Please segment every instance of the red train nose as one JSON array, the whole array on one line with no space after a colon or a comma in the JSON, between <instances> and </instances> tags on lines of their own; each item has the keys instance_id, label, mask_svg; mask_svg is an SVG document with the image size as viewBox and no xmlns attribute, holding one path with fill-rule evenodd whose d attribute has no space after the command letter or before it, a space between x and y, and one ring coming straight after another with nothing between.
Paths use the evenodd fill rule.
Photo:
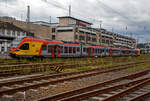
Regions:
<instances>
[{"instance_id":1,"label":"red train nose","mask_svg":"<svg viewBox=\"0 0 150 101\"><path fill-rule=\"evenodd\" d=\"M10 48L10 50L11 52L16 51L16 48Z\"/></svg>"}]
</instances>

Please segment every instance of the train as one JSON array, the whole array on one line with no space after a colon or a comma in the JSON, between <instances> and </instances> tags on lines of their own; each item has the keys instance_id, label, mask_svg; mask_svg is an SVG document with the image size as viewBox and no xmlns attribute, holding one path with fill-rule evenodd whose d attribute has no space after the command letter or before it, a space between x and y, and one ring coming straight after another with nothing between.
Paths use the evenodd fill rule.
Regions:
<instances>
[{"instance_id":1,"label":"train","mask_svg":"<svg viewBox=\"0 0 150 101\"><path fill-rule=\"evenodd\" d=\"M79 43L74 43L61 41L51 40L47 40L39 38L36 38L27 37L19 39L14 39L11 44L10 50L9 51L9 55L14 58L57 58L74 57L95 57L112 56L136 56L140 55L140 51L141 50L137 49L119 48L109 47L94 45L90 45Z\"/></svg>"}]
</instances>

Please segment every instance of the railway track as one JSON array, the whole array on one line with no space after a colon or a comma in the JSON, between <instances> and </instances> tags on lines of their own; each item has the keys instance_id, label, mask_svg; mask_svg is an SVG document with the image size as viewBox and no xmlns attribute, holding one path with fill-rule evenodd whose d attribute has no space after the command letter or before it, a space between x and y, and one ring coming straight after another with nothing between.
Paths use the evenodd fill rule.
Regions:
<instances>
[{"instance_id":1,"label":"railway track","mask_svg":"<svg viewBox=\"0 0 150 101\"><path fill-rule=\"evenodd\" d=\"M68 73L55 74L51 75L40 75L32 77L22 78L18 79L14 80L16 79L5 81L1 81L0 84L0 94L1 98L0 99L4 98L3 97L3 95L11 94L12 95L17 92L22 92L26 91L30 89L37 89L37 88L45 86L59 83L72 80L80 79L82 78L94 76L106 73L111 72L119 71L130 67L131 66L132 66L136 64L140 64L138 63L131 63L129 64L119 65L120 67L121 68L117 67L118 68L112 67L111 69L105 70L99 69L95 69L84 71ZM140 75L144 75L148 73L146 72L142 72L144 73ZM136 76L135 74L134 76Z\"/></svg>"},{"instance_id":2,"label":"railway track","mask_svg":"<svg viewBox=\"0 0 150 101\"><path fill-rule=\"evenodd\" d=\"M37 63L35 64L26 64L12 65L8 65L0 66L0 77L3 77L17 75L30 74L34 73L45 72L48 70L48 71L55 66L63 66L65 68L72 68L76 67L87 66L92 65L90 66L94 65L98 65L102 63L98 63L84 64L68 64L70 65L63 63ZM138 62L140 63L144 63L149 61L142 61L144 62ZM107 62L104 62L104 64L107 64Z\"/></svg>"},{"instance_id":3,"label":"railway track","mask_svg":"<svg viewBox=\"0 0 150 101\"><path fill-rule=\"evenodd\" d=\"M126 76L121 77L111 80L106 81L101 83L99 83L86 87L74 90L67 92L60 93L56 95L52 96L44 97L38 100L39 101L57 101L55 100L64 101L137 101L144 96L148 95L150 88L150 74L148 73L150 70L150 69L148 69L141 72L136 73ZM145 75L146 74L148 75Z\"/></svg>"}]
</instances>

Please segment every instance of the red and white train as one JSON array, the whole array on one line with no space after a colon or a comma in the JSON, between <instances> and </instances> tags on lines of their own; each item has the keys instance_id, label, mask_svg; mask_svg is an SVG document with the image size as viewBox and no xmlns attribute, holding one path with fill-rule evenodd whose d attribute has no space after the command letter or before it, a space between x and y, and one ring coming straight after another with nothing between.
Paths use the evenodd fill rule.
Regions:
<instances>
[{"instance_id":1,"label":"red and white train","mask_svg":"<svg viewBox=\"0 0 150 101\"><path fill-rule=\"evenodd\" d=\"M11 45L10 52L10 56L14 57L23 58L41 57L57 58L66 57L91 57L112 56L131 56L140 55L140 50L134 49L116 48L100 46L90 45L84 45L80 44L68 43L62 41L58 41L52 40L54 41L49 41L42 39L26 37L27 38L17 39L13 40Z\"/></svg>"}]
</instances>

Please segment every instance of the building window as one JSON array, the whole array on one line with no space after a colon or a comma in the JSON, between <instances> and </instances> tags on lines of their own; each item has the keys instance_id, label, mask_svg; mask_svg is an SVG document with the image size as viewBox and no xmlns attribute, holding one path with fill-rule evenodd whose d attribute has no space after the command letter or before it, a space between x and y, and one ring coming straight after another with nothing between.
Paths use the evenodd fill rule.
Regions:
<instances>
[{"instance_id":1,"label":"building window","mask_svg":"<svg viewBox=\"0 0 150 101\"><path fill-rule=\"evenodd\" d=\"M7 51L9 51L10 47L7 47Z\"/></svg>"},{"instance_id":2,"label":"building window","mask_svg":"<svg viewBox=\"0 0 150 101\"><path fill-rule=\"evenodd\" d=\"M78 35L75 35L75 39L78 39Z\"/></svg>"},{"instance_id":3,"label":"building window","mask_svg":"<svg viewBox=\"0 0 150 101\"><path fill-rule=\"evenodd\" d=\"M5 29L2 29L2 34L5 34Z\"/></svg>"},{"instance_id":4,"label":"building window","mask_svg":"<svg viewBox=\"0 0 150 101\"><path fill-rule=\"evenodd\" d=\"M75 28L75 32L78 32L78 28Z\"/></svg>"},{"instance_id":5,"label":"building window","mask_svg":"<svg viewBox=\"0 0 150 101\"><path fill-rule=\"evenodd\" d=\"M52 28L52 33L56 32L56 28Z\"/></svg>"},{"instance_id":6,"label":"building window","mask_svg":"<svg viewBox=\"0 0 150 101\"><path fill-rule=\"evenodd\" d=\"M84 31L79 31L79 32L84 34Z\"/></svg>"},{"instance_id":7,"label":"building window","mask_svg":"<svg viewBox=\"0 0 150 101\"><path fill-rule=\"evenodd\" d=\"M0 29L0 34L2 34L2 29Z\"/></svg>"},{"instance_id":8,"label":"building window","mask_svg":"<svg viewBox=\"0 0 150 101\"><path fill-rule=\"evenodd\" d=\"M26 33L22 32L22 36L25 36L25 34Z\"/></svg>"},{"instance_id":9,"label":"building window","mask_svg":"<svg viewBox=\"0 0 150 101\"><path fill-rule=\"evenodd\" d=\"M57 32L72 32L74 30L71 29L67 29L69 30L57 30Z\"/></svg>"},{"instance_id":10,"label":"building window","mask_svg":"<svg viewBox=\"0 0 150 101\"><path fill-rule=\"evenodd\" d=\"M4 52L4 47L1 47L1 51Z\"/></svg>"},{"instance_id":11,"label":"building window","mask_svg":"<svg viewBox=\"0 0 150 101\"><path fill-rule=\"evenodd\" d=\"M95 42L96 42L96 38L92 38L92 41Z\"/></svg>"},{"instance_id":12,"label":"building window","mask_svg":"<svg viewBox=\"0 0 150 101\"><path fill-rule=\"evenodd\" d=\"M85 37L83 36L79 36L79 40L85 40Z\"/></svg>"},{"instance_id":13,"label":"building window","mask_svg":"<svg viewBox=\"0 0 150 101\"><path fill-rule=\"evenodd\" d=\"M12 32L12 36L15 36L15 31L13 30Z\"/></svg>"},{"instance_id":14,"label":"building window","mask_svg":"<svg viewBox=\"0 0 150 101\"><path fill-rule=\"evenodd\" d=\"M7 35L10 35L10 30L8 29L7 31Z\"/></svg>"},{"instance_id":15,"label":"building window","mask_svg":"<svg viewBox=\"0 0 150 101\"><path fill-rule=\"evenodd\" d=\"M106 40L102 39L102 43L105 43L105 41Z\"/></svg>"},{"instance_id":16,"label":"building window","mask_svg":"<svg viewBox=\"0 0 150 101\"><path fill-rule=\"evenodd\" d=\"M17 32L17 36L20 36L20 32L18 30Z\"/></svg>"},{"instance_id":17,"label":"building window","mask_svg":"<svg viewBox=\"0 0 150 101\"><path fill-rule=\"evenodd\" d=\"M91 41L91 37L87 37L87 40L90 41Z\"/></svg>"},{"instance_id":18,"label":"building window","mask_svg":"<svg viewBox=\"0 0 150 101\"><path fill-rule=\"evenodd\" d=\"M55 35L52 35L52 40L55 40Z\"/></svg>"}]
</instances>

